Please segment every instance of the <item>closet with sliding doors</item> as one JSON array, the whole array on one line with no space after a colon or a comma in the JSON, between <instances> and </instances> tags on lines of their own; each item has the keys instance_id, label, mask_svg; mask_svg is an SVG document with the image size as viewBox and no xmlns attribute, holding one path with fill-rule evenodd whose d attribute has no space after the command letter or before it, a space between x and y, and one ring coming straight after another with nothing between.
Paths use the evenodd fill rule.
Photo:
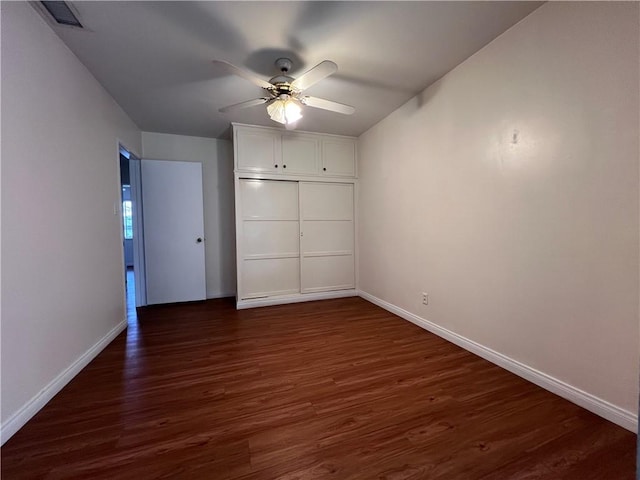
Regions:
<instances>
[{"instance_id":1,"label":"closet with sliding doors","mask_svg":"<svg viewBox=\"0 0 640 480\"><path fill-rule=\"evenodd\" d=\"M237 264L237 308L244 308L355 295L355 199L356 177L356 139L351 137L288 131L273 128L233 124L235 171L236 244Z\"/></svg>"}]
</instances>

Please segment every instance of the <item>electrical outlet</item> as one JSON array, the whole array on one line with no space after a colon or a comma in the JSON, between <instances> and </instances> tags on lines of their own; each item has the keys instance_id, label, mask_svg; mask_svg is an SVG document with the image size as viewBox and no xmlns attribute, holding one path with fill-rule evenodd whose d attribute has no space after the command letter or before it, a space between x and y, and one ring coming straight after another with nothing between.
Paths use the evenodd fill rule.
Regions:
<instances>
[{"instance_id":1,"label":"electrical outlet","mask_svg":"<svg viewBox=\"0 0 640 480\"><path fill-rule=\"evenodd\" d=\"M429 297L427 293L423 292L422 295L422 302L424 305L428 305L429 299Z\"/></svg>"}]
</instances>

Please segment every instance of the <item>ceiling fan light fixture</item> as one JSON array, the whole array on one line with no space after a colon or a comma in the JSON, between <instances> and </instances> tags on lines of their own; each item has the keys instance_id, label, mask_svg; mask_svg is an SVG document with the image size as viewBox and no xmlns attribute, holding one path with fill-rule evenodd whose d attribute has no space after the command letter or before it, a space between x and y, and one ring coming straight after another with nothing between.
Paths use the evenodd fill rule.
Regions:
<instances>
[{"instance_id":1,"label":"ceiling fan light fixture","mask_svg":"<svg viewBox=\"0 0 640 480\"><path fill-rule=\"evenodd\" d=\"M267 111L271 119L279 123L287 125L295 122L302 118L302 105L300 101L289 96L285 96L283 95L267 106Z\"/></svg>"}]
</instances>

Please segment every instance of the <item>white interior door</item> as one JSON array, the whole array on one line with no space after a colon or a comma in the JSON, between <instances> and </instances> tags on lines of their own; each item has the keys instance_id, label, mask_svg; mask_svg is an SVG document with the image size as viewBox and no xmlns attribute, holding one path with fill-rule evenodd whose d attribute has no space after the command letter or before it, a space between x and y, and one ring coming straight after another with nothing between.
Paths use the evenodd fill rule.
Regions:
<instances>
[{"instance_id":1,"label":"white interior door","mask_svg":"<svg viewBox=\"0 0 640 480\"><path fill-rule=\"evenodd\" d=\"M352 184L336 184L313 182L300 182L300 214L301 292L306 293L355 288L354 242L354 193Z\"/></svg>"},{"instance_id":2,"label":"white interior door","mask_svg":"<svg viewBox=\"0 0 640 480\"><path fill-rule=\"evenodd\" d=\"M193 162L142 160L142 191L147 304L156 304L203 300L206 296L204 230L202 179L202 164Z\"/></svg>"}]
</instances>

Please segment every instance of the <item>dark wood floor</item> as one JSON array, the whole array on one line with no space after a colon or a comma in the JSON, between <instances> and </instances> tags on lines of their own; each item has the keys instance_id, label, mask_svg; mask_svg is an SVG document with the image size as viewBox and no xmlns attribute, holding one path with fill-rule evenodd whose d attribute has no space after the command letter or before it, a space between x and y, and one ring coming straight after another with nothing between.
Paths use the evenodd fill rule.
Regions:
<instances>
[{"instance_id":1,"label":"dark wood floor","mask_svg":"<svg viewBox=\"0 0 640 480\"><path fill-rule=\"evenodd\" d=\"M633 479L635 435L519 378L363 300L354 298L238 311L226 299L190 305L149 308L59 394L2 448L2 479L181 479L427 479L431 480L518 479Z\"/></svg>"}]
</instances>

